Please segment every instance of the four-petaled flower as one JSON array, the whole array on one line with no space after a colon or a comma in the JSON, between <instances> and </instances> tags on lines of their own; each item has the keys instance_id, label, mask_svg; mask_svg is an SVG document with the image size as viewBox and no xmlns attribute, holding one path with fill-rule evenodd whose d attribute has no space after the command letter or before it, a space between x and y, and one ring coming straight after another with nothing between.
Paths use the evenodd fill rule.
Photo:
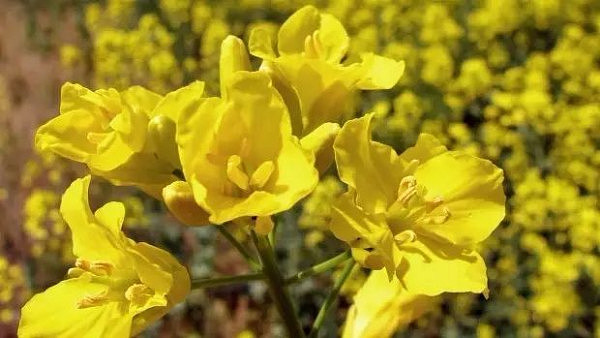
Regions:
<instances>
[{"instance_id":1,"label":"four-petaled flower","mask_svg":"<svg viewBox=\"0 0 600 338\"><path fill-rule=\"evenodd\" d=\"M72 233L73 251L77 259L73 268L69 269L67 279L36 295L23 306L18 333L20 337L58 336L63 337L126 337L137 334L186 297L190 288L190 280L187 270L165 251L145 243L137 243L125 236L121 230L125 214L124 204L111 201L92 213L88 203L88 191L90 175L73 182L63 195L60 210Z\"/></svg>"},{"instance_id":2,"label":"four-petaled flower","mask_svg":"<svg viewBox=\"0 0 600 338\"><path fill-rule=\"evenodd\" d=\"M397 83L404 71L404 62L394 60L370 53L361 56L363 62L344 65L340 62L349 48L349 37L342 24L331 14L321 13L314 6L305 6L294 13L282 24L277 37L277 54L273 49L272 37L265 29L257 28L252 31L249 40L249 49L251 54L264 59L260 69L271 75L274 84L283 97L290 112L294 135L301 136L306 135L327 122L336 122L343 114L353 112L352 96L356 90L389 89Z\"/></svg>"},{"instance_id":3,"label":"four-petaled flower","mask_svg":"<svg viewBox=\"0 0 600 338\"><path fill-rule=\"evenodd\" d=\"M318 173L314 166L314 154L302 148L298 139L292 135L290 122L286 107L281 97L272 85L266 73L239 71L231 75L226 87L227 94L224 98L214 97L201 99L183 111L178 121L177 138L184 174L191 187L196 202L210 214L210 223L219 224L246 216L257 216L266 217L288 209L313 190L318 181Z\"/></svg>"},{"instance_id":4,"label":"four-petaled flower","mask_svg":"<svg viewBox=\"0 0 600 338\"><path fill-rule=\"evenodd\" d=\"M486 268L482 258L473 249L474 244L483 241L498 225L505 215L505 197L502 186L503 172L490 162L458 152L449 151L431 135L421 134L415 146L398 155L391 147L371 140L370 135L370 125L373 115L369 115L349 121L343 127L334 144L335 157L341 180L349 186L349 190L334 205L330 228L336 237L348 243L351 247L354 258L363 266L375 269L385 268L390 279L396 275L406 290L416 294L435 295L445 292L487 292Z\"/></svg>"}]
</instances>

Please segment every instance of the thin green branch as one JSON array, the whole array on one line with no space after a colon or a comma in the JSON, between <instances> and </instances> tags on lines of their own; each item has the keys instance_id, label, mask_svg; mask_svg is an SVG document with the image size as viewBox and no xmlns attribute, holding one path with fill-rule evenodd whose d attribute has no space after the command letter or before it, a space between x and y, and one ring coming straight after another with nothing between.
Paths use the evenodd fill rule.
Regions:
<instances>
[{"instance_id":1,"label":"thin green branch","mask_svg":"<svg viewBox=\"0 0 600 338\"><path fill-rule=\"evenodd\" d=\"M261 273L253 273L244 275L232 276L213 278L206 278L192 279L191 286L192 289L196 289L214 287L235 284L243 283L252 281L263 280L265 276Z\"/></svg>"},{"instance_id":2,"label":"thin green branch","mask_svg":"<svg viewBox=\"0 0 600 338\"><path fill-rule=\"evenodd\" d=\"M261 267L259 263L256 260L238 240L222 225L217 225L216 227L221 234L231 243L246 260L250 265L253 270L259 270Z\"/></svg>"},{"instance_id":3,"label":"thin green branch","mask_svg":"<svg viewBox=\"0 0 600 338\"><path fill-rule=\"evenodd\" d=\"M295 275L288 278L285 281L286 284L292 284L300 281L304 279L324 272L334 268L345 261L351 258L351 254L350 250L348 250L336 256L300 272Z\"/></svg>"},{"instance_id":4,"label":"thin green branch","mask_svg":"<svg viewBox=\"0 0 600 338\"><path fill-rule=\"evenodd\" d=\"M322 305L320 309L310 332L307 338L316 338L325 318L330 310L332 306L335 302L342 287L345 282L350 275L356 263L354 260L349 260L346 264L343 269L341 274L335 282L333 287L330 291L327 297Z\"/></svg>"},{"instance_id":5,"label":"thin green branch","mask_svg":"<svg viewBox=\"0 0 600 338\"><path fill-rule=\"evenodd\" d=\"M258 235L252 231L251 235L259 255L262 266L262 270L267 280L270 294L274 301L280 315L287 329L289 337L294 338L303 338L304 334L296 313L295 309L286 288L284 279L278 268L270 242L266 236Z\"/></svg>"},{"instance_id":6,"label":"thin green branch","mask_svg":"<svg viewBox=\"0 0 600 338\"><path fill-rule=\"evenodd\" d=\"M226 285L242 283L266 279L266 276L262 272L233 276L213 278L202 278L192 279L192 289L215 287ZM285 285L293 284L312 276L325 272L337 266L350 258L351 256L349 250L338 255L298 273L284 280Z\"/></svg>"}]
</instances>

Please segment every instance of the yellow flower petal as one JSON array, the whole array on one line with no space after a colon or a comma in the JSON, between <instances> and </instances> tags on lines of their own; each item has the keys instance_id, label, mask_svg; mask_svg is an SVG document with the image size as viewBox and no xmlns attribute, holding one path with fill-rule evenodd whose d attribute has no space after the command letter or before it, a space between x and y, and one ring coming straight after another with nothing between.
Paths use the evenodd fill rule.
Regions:
<instances>
[{"instance_id":1,"label":"yellow flower petal","mask_svg":"<svg viewBox=\"0 0 600 338\"><path fill-rule=\"evenodd\" d=\"M321 19L319 12L314 6L305 6L293 13L282 25L278 34L278 50L281 55L288 54L296 54L304 51L306 37L312 35L314 31L319 28Z\"/></svg>"},{"instance_id":2,"label":"yellow flower petal","mask_svg":"<svg viewBox=\"0 0 600 338\"><path fill-rule=\"evenodd\" d=\"M130 337L132 316L122 313L119 302L110 302L103 306L83 308L77 308L78 302L86 296L101 294L107 290L106 285L91 283L88 275L77 278L63 281L36 295L23 306L18 332L19 337L70 337L74 338L81 337Z\"/></svg>"},{"instance_id":3,"label":"yellow flower petal","mask_svg":"<svg viewBox=\"0 0 600 338\"><path fill-rule=\"evenodd\" d=\"M303 137L300 141L303 148L315 153L315 166L322 175L330 166L334 160L333 143L341 128L337 123L324 123L307 135Z\"/></svg>"},{"instance_id":4,"label":"yellow flower petal","mask_svg":"<svg viewBox=\"0 0 600 338\"><path fill-rule=\"evenodd\" d=\"M169 272L172 277L172 281L171 286L166 297L168 303L164 306L157 306L148 309L134 317L132 327L132 336L136 335L149 325L157 320L165 314L175 305L182 302L189 293L191 287L189 274L183 266L167 252L163 250L146 243L136 243L135 250L148 259L148 261L157 266L163 271ZM151 274L153 270L148 270Z\"/></svg>"},{"instance_id":5,"label":"yellow flower petal","mask_svg":"<svg viewBox=\"0 0 600 338\"><path fill-rule=\"evenodd\" d=\"M142 112L150 117L152 112L157 105L163 98L162 96L147 89L143 87L139 86L133 86L128 88L121 93L121 97L124 103L129 109Z\"/></svg>"},{"instance_id":6,"label":"yellow flower petal","mask_svg":"<svg viewBox=\"0 0 600 338\"><path fill-rule=\"evenodd\" d=\"M250 53L255 56L261 58L265 60L273 60L276 56L274 49L273 41L270 33L266 29L258 27L252 30L250 34L248 45Z\"/></svg>"},{"instance_id":7,"label":"yellow flower petal","mask_svg":"<svg viewBox=\"0 0 600 338\"><path fill-rule=\"evenodd\" d=\"M349 38L345 29L339 20L330 14L324 13L320 15L321 20L319 30L319 36L325 58L329 62L333 64L339 63L346 53L349 46Z\"/></svg>"},{"instance_id":8,"label":"yellow flower petal","mask_svg":"<svg viewBox=\"0 0 600 338\"><path fill-rule=\"evenodd\" d=\"M360 66L363 73L357 84L357 88L365 90L390 89L398 82L404 71L405 65L403 61L398 61L370 53L368 53L361 56L362 60Z\"/></svg>"},{"instance_id":9,"label":"yellow flower petal","mask_svg":"<svg viewBox=\"0 0 600 338\"><path fill-rule=\"evenodd\" d=\"M92 142L88 139L88 133L96 131L101 134L103 130L99 121L92 115L83 110L79 110L57 116L43 125L37 130L35 138L35 146L40 151L51 151L59 155L72 160L82 162L86 162L96 150L96 144Z\"/></svg>"},{"instance_id":10,"label":"yellow flower petal","mask_svg":"<svg viewBox=\"0 0 600 338\"><path fill-rule=\"evenodd\" d=\"M370 272L367 280L354 297L354 303L350 308L345 322L342 338L380 338L389 337L397 331L433 308L434 302L433 298L408 292L402 286L398 279L389 280L384 270Z\"/></svg>"},{"instance_id":11,"label":"yellow flower petal","mask_svg":"<svg viewBox=\"0 0 600 338\"><path fill-rule=\"evenodd\" d=\"M112 201L105 204L94 212L95 223L96 222L101 225L105 228L108 229L115 238L119 238L121 232L121 228L125 217L125 206L120 202L116 202ZM87 188L85 188L84 191L87 197ZM82 201L82 203L87 203L87 201Z\"/></svg>"},{"instance_id":12,"label":"yellow flower petal","mask_svg":"<svg viewBox=\"0 0 600 338\"><path fill-rule=\"evenodd\" d=\"M483 293L487 288L487 280L485 263L479 254L474 251L419 236L418 240L411 243L405 243L400 248L403 256L403 260L397 269L397 276L408 292L430 296L434 296L446 292L464 292Z\"/></svg>"},{"instance_id":13,"label":"yellow flower petal","mask_svg":"<svg viewBox=\"0 0 600 338\"><path fill-rule=\"evenodd\" d=\"M447 149L438 139L431 135L426 133L421 133L419 136L415 145L406 149L401 155L400 153L400 158L407 163L409 163L414 160L418 160L421 165L431 158L447 151Z\"/></svg>"},{"instance_id":14,"label":"yellow flower petal","mask_svg":"<svg viewBox=\"0 0 600 338\"><path fill-rule=\"evenodd\" d=\"M191 107L182 111L177 122L177 132L176 139L179 149L180 158L184 175L188 181L190 180L195 170L198 159L197 153L210 153L209 149L210 141L215 133L224 109L220 98L213 97L200 99L197 103L196 110Z\"/></svg>"},{"instance_id":15,"label":"yellow flower petal","mask_svg":"<svg viewBox=\"0 0 600 338\"><path fill-rule=\"evenodd\" d=\"M194 81L188 85L167 94L156 106L152 113L152 117L160 115L165 116L177 123L180 114L193 109L198 106L203 99L202 97L204 93L205 84L201 81Z\"/></svg>"},{"instance_id":16,"label":"yellow flower petal","mask_svg":"<svg viewBox=\"0 0 600 338\"><path fill-rule=\"evenodd\" d=\"M403 172L403 167L392 147L370 140L370 125L374 114L369 114L363 117L346 122L339 133L334 144L335 158L341 180L357 191L356 203L370 213L381 213L387 210L388 206L392 204L396 198L400 176Z\"/></svg>"},{"instance_id":17,"label":"yellow flower petal","mask_svg":"<svg viewBox=\"0 0 600 338\"><path fill-rule=\"evenodd\" d=\"M354 203L355 195L351 190L341 195L332 207L331 221L328 227L338 239L349 243L360 239L368 237L386 227L385 218L374 215L367 214Z\"/></svg>"},{"instance_id":18,"label":"yellow flower petal","mask_svg":"<svg viewBox=\"0 0 600 338\"><path fill-rule=\"evenodd\" d=\"M173 277L169 271L163 269L156 263L160 261L156 256L170 255L169 253L143 243L137 243L135 246L128 248L128 252L133 258L133 263L136 271L141 282L154 290L159 296L165 296L169 291L173 285ZM143 248L141 253L138 249L141 245ZM146 256L149 252L152 256ZM162 306L166 305L166 299ZM153 249L147 249L151 247Z\"/></svg>"},{"instance_id":19,"label":"yellow flower petal","mask_svg":"<svg viewBox=\"0 0 600 338\"><path fill-rule=\"evenodd\" d=\"M122 263L125 258L118 248L123 245L120 235L120 230L121 224L112 222L123 221L122 217L109 216L113 219L108 217L107 212L115 210L115 204L110 204L99 211L100 220L96 220L89 207L88 194L89 185L91 177L86 175L86 177L75 180L63 194L60 210L62 215L72 232L73 244L73 252L76 256L90 260L106 260L116 265Z\"/></svg>"},{"instance_id":20,"label":"yellow flower petal","mask_svg":"<svg viewBox=\"0 0 600 338\"><path fill-rule=\"evenodd\" d=\"M465 245L476 243L485 239L499 224L505 215L505 197L502 184L504 172L489 161L463 154L452 152L446 152L430 159L416 169L415 176L418 182L426 187L427 191L426 199L432 199L440 196L443 200L443 207L449 211L450 216L443 224L419 224L424 231L436 234L456 244Z\"/></svg>"}]
</instances>

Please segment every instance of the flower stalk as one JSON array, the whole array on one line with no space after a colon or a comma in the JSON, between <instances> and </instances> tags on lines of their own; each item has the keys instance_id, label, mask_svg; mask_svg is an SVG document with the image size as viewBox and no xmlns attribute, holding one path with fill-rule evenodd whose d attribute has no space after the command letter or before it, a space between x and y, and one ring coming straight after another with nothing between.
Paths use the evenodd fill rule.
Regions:
<instances>
[{"instance_id":1,"label":"flower stalk","mask_svg":"<svg viewBox=\"0 0 600 338\"><path fill-rule=\"evenodd\" d=\"M292 284L315 275L325 272L332 269L336 267L347 260L351 258L350 250L348 250L336 256L300 272L295 275L290 277L285 280L286 284Z\"/></svg>"},{"instance_id":2,"label":"flower stalk","mask_svg":"<svg viewBox=\"0 0 600 338\"><path fill-rule=\"evenodd\" d=\"M229 276L216 278L204 278L196 279L192 280L191 285L191 289L197 289L204 288L221 286L235 284L261 280L265 278L262 273L254 273L250 274L233 276Z\"/></svg>"},{"instance_id":3,"label":"flower stalk","mask_svg":"<svg viewBox=\"0 0 600 338\"><path fill-rule=\"evenodd\" d=\"M277 266L272 247L267 237L259 235L252 231L251 235L254 243L259 254L260 260L262 264L262 271L266 278L270 294L274 301L287 329L289 337L294 338L303 338L304 334L301 326L298 320L295 309L285 285L285 281Z\"/></svg>"},{"instance_id":4,"label":"flower stalk","mask_svg":"<svg viewBox=\"0 0 600 338\"><path fill-rule=\"evenodd\" d=\"M351 260L346 263L343 269L341 274L335 282L333 287L330 291L327 297L321 307L310 332L308 338L316 338L321 327L331 307L335 302L343 285L350 275L356 264L355 260Z\"/></svg>"},{"instance_id":5,"label":"flower stalk","mask_svg":"<svg viewBox=\"0 0 600 338\"><path fill-rule=\"evenodd\" d=\"M219 232L229 241L231 245L235 247L238 251L246 260L253 270L259 270L261 267L259 263L255 259L239 241L223 226L216 226Z\"/></svg>"}]
</instances>

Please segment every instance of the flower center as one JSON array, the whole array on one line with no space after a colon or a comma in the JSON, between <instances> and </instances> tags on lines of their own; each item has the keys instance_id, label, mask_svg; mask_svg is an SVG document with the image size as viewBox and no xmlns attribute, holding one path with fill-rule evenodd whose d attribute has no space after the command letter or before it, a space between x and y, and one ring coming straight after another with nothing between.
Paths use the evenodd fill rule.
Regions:
<instances>
[{"instance_id":1,"label":"flower center","mask_svg":"<svg viewBox=\"0 0 600 338\"><path fill-rule=\"evenodd\" d=\"M141 282L136 278L125 278L113 276L114 266L112 263L104 261L92 261L78 258L75 263L75 267L69 269L67 274L69 278L76 278L86 273L91 274L91 283L101 284L107 286L107 289L96 294L89 294L85 295L77 302L76 307L80 309L85 308L100 306L111 301L128 302L132 305L138 306L142 306L153 296L154 292L151 288Z\"/></svg>"},{"instance_id":2,"label":"flower center","mask_svg":"<svg viewBox=\"0 0 600 338\"><path fill-rule=\"evenodd\" d=\"M230 155L227 161L226 168L227 179L243 192L246 193L262 189L267 183L274 171L274 163L271 161L264 161L249 175L240 156L238 155Z\"/></svg>"},{"instance_id":3,"label":"flower center","mask_svg":"<svg viewBox=\"0 0 600 338\"><path fill-rule=\"evenodd\" d=\"M409 175L402 178L398 188L397 199L388 209L387 215L388 223L393 234L395 242L399 245L414 241L417 236L415 224L442 224L448 220L451 216L450 210L444 204L443 196L437 196L432 199L425 198L426 192L426 188L418 183L414 175Z\"/></svg>"}]
</instances>

